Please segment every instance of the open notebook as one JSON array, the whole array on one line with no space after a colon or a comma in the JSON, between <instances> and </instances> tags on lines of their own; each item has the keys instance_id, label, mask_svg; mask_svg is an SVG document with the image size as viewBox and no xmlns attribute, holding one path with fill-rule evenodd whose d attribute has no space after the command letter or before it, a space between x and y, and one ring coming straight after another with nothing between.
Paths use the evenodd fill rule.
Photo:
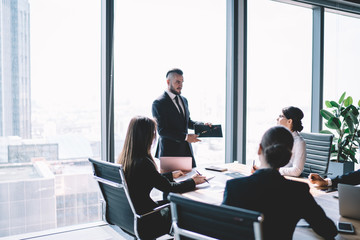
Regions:
<instances>
[{"instance_id":1,"label":"open notebook","mask_svg":"<svg viewBox=\"0 0 360 240\"><path fill-rule=\"evenodd\" d=\"M178 182L189 179L190 178L194 175L198 173L196 171L195 169L191 169L193 170L189 172L185 174L186 175L180 177L176 179L173 180L177 182ZM215 177L216 176L207 173L203 175L206 176L206 180L209 181ZM209 183L205 182L205 183L197 185L196 187L198 188L207 187L209 186Z\"/></svg>"}]
</instances>

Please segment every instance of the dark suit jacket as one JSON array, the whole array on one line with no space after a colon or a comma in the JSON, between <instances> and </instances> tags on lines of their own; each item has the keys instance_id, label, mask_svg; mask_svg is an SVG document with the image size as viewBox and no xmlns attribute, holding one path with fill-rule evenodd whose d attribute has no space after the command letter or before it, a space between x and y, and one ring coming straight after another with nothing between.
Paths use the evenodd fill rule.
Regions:
<instances>
[{"instance_id":1,"label":"dark suit jacket","mask_svg":"<svg viewBox=\"0 0 360 240\"><path fill-rule=\"evenodd\" d=\"M334 224L326 215L323 210L316 202L309 191L309 187L307 184L288 180L281 176L277 170L271 169L259 169L252 175L248 177L234 179L227 181L224 197L223 204L257 211L264 214L263 230L265 239L292 239L295 228L298 221L303 218L309 223L313 230L323 237L330 239L337 235L337 230Z\"/></svg>"},{"instance_id":2,"label":"dark suit jacket","mask_svg":"<svg viewBox=\"0 0 360 240\"><path fill-rule=\"evenodd\" d=\"M195 189L195 182L191 179L177 183L172 181L172 173L160 174L150 159L144 158L133 162L135 163L132 167L131 172L126 172L125 174L128 186L130 196L136 212L141 215L152 210L159 205L157 202L153 201L150 195L151 190L154 188L164 192L178 192L178 193L190 191ZM167 233L169 233L171 225L171 219L170 214L157 213L157 214L146 217L138 223L138 230L143 239L152 239Z\"/></svg>"},{"instance_id":3,"label":"dark suit jacket","mask_svg":"<svg viewBox=\"0 0 360 240\"><path fill-rule=\"evenodd\" d=\"M191 144L185 141L186 136L188 133L188 128L193 129L196 122L191 120L188 105L187 99L183 96L179 95L184 107L185 113L185 120L181 115L171 99L165 91L160 97L153 102L152 107L152 113L157 122L157 126L159 135L160 136L156 152L155 157L159 158L161 156L191 156L193 159L193 167L197 166L196 165L192 148Z\"/></svg>"},{"instance_id":4,"label":"dark suit jacket","mask_svg":"<svg viewBox=\"0 0 360 240\"><path fill-rule=\"evenodd\" d=\"M158 204L151 199L150 194L151 190L154 188L164 192L178 192L178 193L190 191L195 189L195 182L191 179L181 182L177 183L172 181L172 173L160 174L157 170L155 166L150 159L146 158L137 160L132 168L130 173L126 173L126 178L131 198L134 205L135 209L138 214L142 214L149 211L158 206Z\"/></svg>"},{"instance_id":5,"label":"dark suit jacket","mask_svg":"<svg viewBox=\"0 0 360 240\"><path fill-rule=\"evenodd\" d=\"M333 188L334 187L337 187L338 183L340 183L354 185L360 184L360 168L359 170L351 172L348 173L331 179Z\"/></svg>"}]
</instances>

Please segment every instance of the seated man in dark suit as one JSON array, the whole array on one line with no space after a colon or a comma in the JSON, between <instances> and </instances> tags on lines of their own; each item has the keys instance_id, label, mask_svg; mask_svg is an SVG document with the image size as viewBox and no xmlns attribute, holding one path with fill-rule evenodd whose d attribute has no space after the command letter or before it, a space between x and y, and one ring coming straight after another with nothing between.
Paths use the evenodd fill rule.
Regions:
<instances>
[{"instance_id":1,"label":"seated man in dark suit","mask_svg":"<svg viewBox=\"0 0 360 240\"><path fill-rule=\"evenodd\" d=\"M308 177L311 183L316 184L319 186L330 186L336 188L338 184L339 183L352 185L356 185L360 184L360 168L359 170L350 172L343 175L338 176L334 178L327 178L323 179L322 177L315 173L311 173Z\"/></svg>"},{"instance_id":2,"label":"seated man in dark suit","mask_svg":"<svg viewBox=\"0 0 360 240\"><path fill-rule=\"evenodd\" d=\"M279 172L279 168L287 164L291 158L293 143L293 137L289 130L281 126L277 126L269 129L262 138L258 151L260 166L251 176L241 178L237 178L227 181L224 195L223 204L252 210L260 212L264 214L263 230L264 239L292 239L293 233L297 224L300 219L305 219L317 234L327 239L333 239L337 234L337 230L335 225L332 220L328 218L322 208L318 205L313 197L310 193L308 184L289 180L283 177Z\"/></svg>"},{"instance_id":3,"label":"seated man in dark suit","mask_svg":"<svg viewBox=\"0 0 360 240\"><path fill-rule=\"evenodd\" d=\"M182 70L178 69L172 69L167 72L166 76L168 88L164 93L153 102L152 107L152 113L157 122L158 133L160 137L155 155L158 158L162 156L191 156L193 160L192 166L196 168L196 164L191 144L201 141L196 134L189 134L187 129L194 129L194 124L204 124L202 123L193 121L190 117L190 113L187 99L181 95L181 92L184 80ZM211 126L210 122L205 124Z\"/></svg>"}]
</instances>

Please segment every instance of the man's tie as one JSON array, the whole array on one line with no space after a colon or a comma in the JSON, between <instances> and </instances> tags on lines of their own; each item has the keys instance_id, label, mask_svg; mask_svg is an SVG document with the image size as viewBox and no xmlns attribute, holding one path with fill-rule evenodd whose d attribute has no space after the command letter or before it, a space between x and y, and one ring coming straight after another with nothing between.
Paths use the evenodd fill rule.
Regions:
<instances>
[{"instance_id":1,"label":"man's tie","mask_svg":"<svg viewBox=\"0 0 360 240\"><path fill-rule=\"evenodd\" d=\"M181 107L179 103L179 100L177 95L175 98L175 101L179 109L180 113L184 118L185 116Z\"/></svg>"}]
</instances>

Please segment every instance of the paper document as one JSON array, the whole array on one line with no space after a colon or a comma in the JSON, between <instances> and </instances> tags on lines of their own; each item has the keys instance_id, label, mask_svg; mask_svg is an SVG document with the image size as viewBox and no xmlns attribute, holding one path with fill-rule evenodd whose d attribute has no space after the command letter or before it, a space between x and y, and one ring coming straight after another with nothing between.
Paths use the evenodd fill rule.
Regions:
<instances>
[{"instance_id":1,"label":"paper document","mask_svg":"<svg viewBox=\"0 0 360 240\"><path fill-rule=\"evenodd\" d=\"M190 178L194 175L197 174L197 173L195 169L193 169L193 170L189 172L183 176L182 176L178 178L174 179L174 181L178 182L186 180ZM209 181L215 177L215 175L209 174L208 173L203 175L207 178L205 179Z\"/></svg>"}]
</instances>

